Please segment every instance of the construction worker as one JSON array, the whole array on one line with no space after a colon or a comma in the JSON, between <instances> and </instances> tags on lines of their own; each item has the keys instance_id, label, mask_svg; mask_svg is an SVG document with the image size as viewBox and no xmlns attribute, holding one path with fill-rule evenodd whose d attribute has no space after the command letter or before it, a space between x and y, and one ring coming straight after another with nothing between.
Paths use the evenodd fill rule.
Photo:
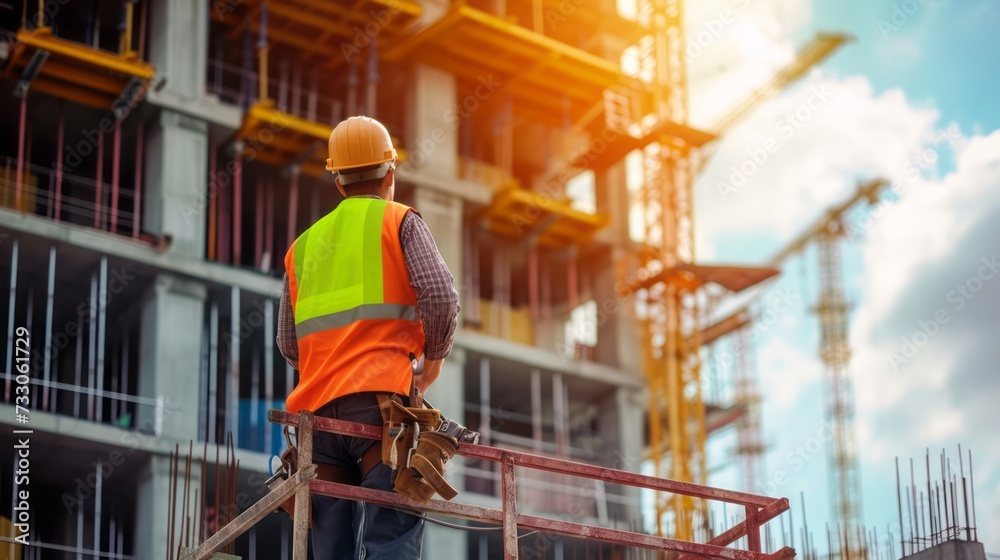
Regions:
<instances>
[{"instance_id":1,"label":"construction worker","mask_svg":"<svg viewBox=\"0 0 1000 560\"><path fill-rule=\"evenodd\" d=\"M336 172L336 186L346 199L302 234L288 249L277 339L280 351L299 374L299 381L286 401L287 411L313 411L316 415L374 425L383 425L377 396L396 395L405 400L414 388L421 395L438 377L444 360L451 352L460 305L453 277L439 252L426 223L413 209L394 201L396 152L385 126L368 117L351 117L337 125L330 137L327 170ZM423 518L372 504L312 495L311 543L315 560L353 558L406 560L420 558L423 534ZM319 477L392 492L394 471L383 463L380 442L316 431L314 438L314 455ZM422 375L413 377L413 357L425 357Z\"/></svg>"}]
</instances>

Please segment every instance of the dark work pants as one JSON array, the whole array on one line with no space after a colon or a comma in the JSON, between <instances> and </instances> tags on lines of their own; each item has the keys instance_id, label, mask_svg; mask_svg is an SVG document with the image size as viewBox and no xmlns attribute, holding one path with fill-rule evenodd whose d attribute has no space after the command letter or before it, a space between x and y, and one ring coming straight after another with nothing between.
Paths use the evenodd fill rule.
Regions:
<instances>
[{"instance_id":1,"label":"dark work pants","mask_svg":"<svg viewBox=\"0 0 1000 560\"><path fill-rule=\"evenodd\" d=\"M313 494L312 499L312 517L311 540L314 560L419 560L421 553L424 523L419 517L381 506ZM322 432L314 432L314 461L345 467L359 469L358 462L361 456L376 441ZM338 398L317 410L316 415L354 422L381 426L382 419L375 395L371 393L361 393ZM393 472L385 465L380 463L365 476L360 485L364 487L391 492L393 487Z\"/></svg>"}]
</instances>

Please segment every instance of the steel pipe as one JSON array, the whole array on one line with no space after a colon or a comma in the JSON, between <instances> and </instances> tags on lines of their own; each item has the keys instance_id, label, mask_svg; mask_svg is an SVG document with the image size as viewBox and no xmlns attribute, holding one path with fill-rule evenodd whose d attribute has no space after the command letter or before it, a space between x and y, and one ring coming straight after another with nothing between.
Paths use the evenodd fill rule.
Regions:
<instances>
[{"instance_id":1,"label":"steel pipe","mask_svg":"<svg viewBox=\"0 0 1000 560\"><path fill-rule=\"evenodd\" d=\"M42 409L48 411L49 401L49 384L51 377L51 365L52 331L54 300L55 267L56 259L56 247L50 245L49 259L47 293L45 338L43 374L43 386Z\"/></svg>"},{"instance_id":2,"label":"steel pipe","mask_svg":"<svg viewBox=\"0 0 1000 560\"><path fill-rule=\"evenodd\" d=\"M99 309L99 322L97 354L97 380L96 384L97 400L96 420L101 423L103 415L103 399L105 364L105 346L107 303L108 290L107 285L108 265L106 256L102 256L100 268L99 293L98 299Z\"/></svg>"},{"instance_id":3,"label":"steel pipe","mask_svg":"<svg viewBox=\"0 0 1000 560\"><path fill-rule=\"evenodd\" d=\"M7 336L6 367L5 371L9 372L13 371L14 337L14 326L16 307L16 300L17 278L19 255L19 240L15 238L12 244L9 297L8 313ZM5 383L5 401L10 403L10 396L11 376L7 376Z\"/></svg>"}]
</instances>

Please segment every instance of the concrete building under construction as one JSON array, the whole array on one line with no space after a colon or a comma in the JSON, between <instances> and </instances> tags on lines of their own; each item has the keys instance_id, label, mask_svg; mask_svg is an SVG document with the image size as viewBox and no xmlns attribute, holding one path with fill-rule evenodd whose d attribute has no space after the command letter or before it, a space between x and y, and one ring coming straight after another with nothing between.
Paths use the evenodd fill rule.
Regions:
<instances>
[{"instance_id":1,"label":"concrete building under construction","mask_svg":"<svg viewBox=\"0 0 1000 560\"><path fill-rule=\"evenodd\" d=\"M285 446L278 426L267 424L267 410L280 409L296 378L273 343L285 250L295 237L340 201L324 165L326 140L336 122L353 114L372 115L385 124L402 148L396 199L417 208L428 223L461 291L463 308L456 347L428 398L447 415L482 433L483 443L631 471L652 458L657 475L705 484L705 438L744 415L748 402L708 402L702 398L698 367L702 323L693 294L709 283L736 292L775 273L769 270L697 265L694 259L690 153L715 137L687 126L680 3L642 0L627 14L615 0L576 2L549 0L363 0L352 2L237 0L31 1L0 12L0 127L0 285L9 304L0 324L6 372L12 372L18 326L31 332L32 503L37 521L23 558L160 558L165 550L200 543L226 520L225 507L245 508L264 492L270 456ZM562 476L518 474L520 509L595 525L644 528L690 540L709 531L707 510L698 500L677 498L642 507L638 489ZM428 526L424 550L434 558L496 558L503 552L499 536ZM272 515L236 542L232 551L245 558L289 558L292 524L284 515ZM499 470L489 461L455 460L449 474L467 504L499 503ZM3 430L0 503L12 503L12 435ZM13 373L6 374L1 422L15 426ZM561 559L571 541L554 539L544 552ZM170 455L178 448L195 458L176 467ZM751 433L743 443L758 454L761 446ZM190 517L170 519L183 500Z\"/></svg>"}]
</instances>

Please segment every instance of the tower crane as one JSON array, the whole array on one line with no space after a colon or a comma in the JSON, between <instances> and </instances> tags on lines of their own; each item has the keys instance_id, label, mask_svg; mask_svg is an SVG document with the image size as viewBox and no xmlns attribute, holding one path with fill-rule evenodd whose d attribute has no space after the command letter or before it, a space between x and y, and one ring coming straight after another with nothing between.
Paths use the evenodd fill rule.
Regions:
<instances>
[{"instance_id":1,"label":"tower crane","mask_svg":"<svg viewBox=\"0 0 1000 560\"><path fill-rule=\"evenodd\" d=\"M649 385L649 428L650 450L655 476L669 468L668 475L675 480L705 483L707 475L705 449L707 435L700 369L700 311L697 294L700 287L713 278L754 278L747 286L771 275L768 271L696 266L695 261L692 187L699 165L699 153L664 141L646 146L643 156L644 181L640 193L643 210L643 249L636 285L639 298L643 366ZM681 0L646 0L643 11L652 23L653 41L642 53L642 67L653 68L655 119L686 125L688 117L687 80L683 44L683 13ZM796 56L795 60L728 113L715 129L720 133L792 82L850 38L846 35L822 34ZM697 528L707 528L708 518L705 501L676 496L656 499L656 532L690 540Z\"/></svg>"},{"instance_id":2,"label":"tower crane","mask_svg":"<svg viewBox=\"0 0 1000 560\"><path fill-rule=\"evenodd\" d=\"M767 266L778 268L791 256L800 253L812 242L818 245L820 290L817 303L812 310L818 315L821 335L819 355L824 366L826 412L833 434L830 451L831 493L835 520L846 529L851 529L860 525L862 520L862 507L857 457L854 436L854 393L848 369L851 353L848 335L848 316L849 306L844 292L840 242L846 234L845 215L860 202L875 204L882 190L890 184L882 178L860 183L853 194L830 208L782 248L768 261ZM703 330L702 337L715 339L727 333L739 330L752 321L750 307L764 291L760 291L755 298L729 315ZM846 530L848 542L846 546L848 558L864 556L863 543L858 541L853 530Z\"/></svg>"}]
</instances>

